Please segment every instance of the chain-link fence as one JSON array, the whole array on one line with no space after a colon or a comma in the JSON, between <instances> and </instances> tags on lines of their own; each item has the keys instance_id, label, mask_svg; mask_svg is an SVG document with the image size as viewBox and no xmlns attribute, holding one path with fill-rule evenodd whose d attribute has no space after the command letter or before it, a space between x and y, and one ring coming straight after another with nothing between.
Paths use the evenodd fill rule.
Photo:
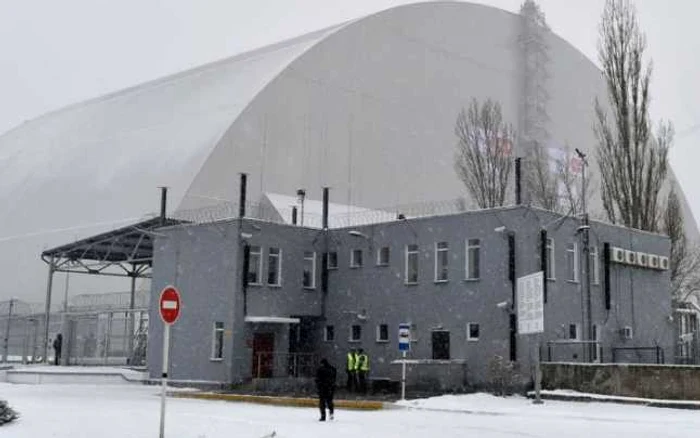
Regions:
<instances>
[{"instance_id":1,"label":"chain-link fence","mask_svg":"<svg viewBox=\"0 0 700 438\"><path fill-rule=\"evenodd\" d=\"M148 293L140 292L135 295L135 309L129 309L130 293L116 293L80 295L73 298L69 306L62 311L54 311L49 314L48 344L45 343L45 313L37 310L41 305L25 303L19 300L11 300L0 302L0 331L3 340L0 350L2 363L56 363L57 344L54 348L54 342L60 332L62 338L60 349L60 363L75 365L124 365L143 366L146 362L146 350L148 323ZM47 358L44 357L45 344L47 347Z\"/></svg>"}]
</instances>

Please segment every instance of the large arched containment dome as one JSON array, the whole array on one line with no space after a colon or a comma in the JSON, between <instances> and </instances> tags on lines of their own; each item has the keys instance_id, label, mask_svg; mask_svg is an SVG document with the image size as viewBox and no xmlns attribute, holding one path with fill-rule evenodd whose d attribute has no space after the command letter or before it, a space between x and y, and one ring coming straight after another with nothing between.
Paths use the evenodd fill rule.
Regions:
<instances>
[{"instance_id":1,"label":"large arched containment dome","mask_svg":"<svg viewBox=\"0 0 700 438\"><path fill-rule=\"evenodd\" d=\"M59 110L17 127L0 138L0 196L5 207L1 214L0 259L4 287L0 294L42 299L45 286L45 267L37 256L43 249L122 224L157 208L157 186L170 186L170 205L184 210L237 198L238 172L249 173L249 200L267 192L293 195L298 188L306 188L309 197L319 199L322 186L330 186L332 202L369 207L380 207L454 198L466 194L453 169L455 116L472 99L495 99L502 104L505 118L522 130L523 118L522 17L499 9L460 2L431 2L397 7L370 16ZM595 141L593 130L595 97L605 100L605 86L595 65L564 40L548 31L542 36L547 48L547 136L552 145L567 145L592 152ZM687 204L683 203L692 235L698 234ZM597 193L591 204L593 210L600 206Z\"/></svg>"}]
</instances>

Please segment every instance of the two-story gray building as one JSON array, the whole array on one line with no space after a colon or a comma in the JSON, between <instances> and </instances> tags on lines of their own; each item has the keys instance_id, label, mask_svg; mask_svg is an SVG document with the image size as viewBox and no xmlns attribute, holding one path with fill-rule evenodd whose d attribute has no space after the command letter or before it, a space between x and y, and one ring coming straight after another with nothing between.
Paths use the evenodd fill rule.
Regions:
<instances>
[{"instance_id":1,"label":"two-story gray building","mask_svg":"<svg viewBox=\"0 0 700 438\"><path fill-rule=\"evenodd\" d=\"M580 220L525 206L515 206L430 217L402 219L354 227L318 229L243 218L202 225L180 225L159 230L155 245L152 303L166 285L175 285L182 295L182 315L171 330L170 379L224 385L251 379L308 375L320 357L328 357L343 372L347 350L362 347L370 356L372 377L398 379L400 374L397 330L400 323L411 324L411 339L409 383L428 383L440 388L488 384L490 364L496 355L517 362L522 370L528 370L538 341L543 360L578 361L648 361L672 355L673 329L668 264L670 241L664 236L596 222L590 223L590 287L586 287ZM518 334L515 300L517 278L543 270L545 277L544 332L538 337ZM163 327L156 306L152 306L148 353L150 376L160 377Z\"/></svg>"}]
</instances>

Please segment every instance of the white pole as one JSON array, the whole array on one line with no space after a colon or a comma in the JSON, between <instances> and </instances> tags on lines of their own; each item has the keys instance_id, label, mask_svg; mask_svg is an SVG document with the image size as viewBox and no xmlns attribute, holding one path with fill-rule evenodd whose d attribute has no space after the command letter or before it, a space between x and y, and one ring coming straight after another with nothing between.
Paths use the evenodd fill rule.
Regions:
<instances>
[{"instance_id":1,"label":"white pole","mask_svg":"<svg viewBox=\"0 0 700 438\"><path fill-rule=\"evenodd\" d=\"M406 352L404 349L402 352L403 359L402 364L402 377L401 396L401 400L405 400L405 396L406 376Z\"/></svg>"},{"instance_id":2,"label":"white pole","mask_svg":"<svg viewBox=\"0 0 700 438\"><path fill-rule=\"evenodd\" d=\"M161 401L160 420L160 432L159 437L164 438L165 416L166 393L169 350L170 324L166 323L164 328L163 349L162 381Z\"/></svg>"}]
</instances>

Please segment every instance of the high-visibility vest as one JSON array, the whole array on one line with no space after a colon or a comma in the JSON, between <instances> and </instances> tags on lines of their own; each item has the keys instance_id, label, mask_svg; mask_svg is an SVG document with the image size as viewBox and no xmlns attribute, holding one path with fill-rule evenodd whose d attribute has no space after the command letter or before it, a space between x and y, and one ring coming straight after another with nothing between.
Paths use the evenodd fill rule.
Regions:
<instances>
[{"instance_id":1,"label":"high-visibility vest","mask_svg":"<svg viewBox=\"0 0 700 438\"><path fill-rule=\"evenodd\" d=\"M356 354L352 352L348 352L347 357L347 370L348 370L352 371L356 369L357 360L357 356Z\"/></svg>"},{"instance_id":2,"label":"high-visibility vest","mask_svg":"<svg viewBox=\"0 0 700 438\"><path fill-rule=\"evenodd\" d=\"M365 354L360 354L362 355L358 355L356 363L356 370L363 371L369 371L369 359L367 355Z\"/></svg>"}]
</instances>

